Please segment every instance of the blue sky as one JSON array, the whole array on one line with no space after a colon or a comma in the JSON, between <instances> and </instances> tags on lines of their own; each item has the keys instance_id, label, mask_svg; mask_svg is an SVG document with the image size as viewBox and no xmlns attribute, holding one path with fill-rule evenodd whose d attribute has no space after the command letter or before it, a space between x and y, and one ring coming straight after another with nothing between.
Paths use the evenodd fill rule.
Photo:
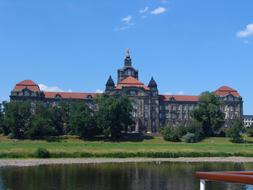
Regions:
<instances>
[{"instance_id":1,"label":"blue sky","mask_svg":"<svg viewBox=\"0 0 253 190\"><path fill-rule=\"evenodd\" d=\"M158 83L160 93L187 94L198 94L206 90L212 91L223 85L228 85L238 90L244 100L244 114L253 114L253 92L252 87L253 77L252 73L253 67L253 0L134 0L99 0L0 0L0 64L1 68L0 81L0 100L7 100L11 90L17 82L26 79L31 79L45 87L53 87L65 90L93 92L104 89L105 83L110 73L116 81L116 70L123 66L124 52L126 48L130 48L134 66L139 69L140 80L147 84L152 75Z\"/></svg>"}]
</instances>

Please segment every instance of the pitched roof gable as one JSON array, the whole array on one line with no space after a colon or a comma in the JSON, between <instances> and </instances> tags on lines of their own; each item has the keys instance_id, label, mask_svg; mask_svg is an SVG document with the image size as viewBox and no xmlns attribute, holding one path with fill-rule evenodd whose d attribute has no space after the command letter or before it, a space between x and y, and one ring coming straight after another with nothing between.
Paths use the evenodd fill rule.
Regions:
<instances>
[{"instance_id":1,"label":"pitched roof gable","mask_svg":"<svg viewBox=\"0 0 253 190\"><path fill-rule=\"evenodd\" d=\"M131 76L128 77L120 82L119 84L125 84L140 85L145 85L143 83Z\"/></svg>"},{"instance_id":2,"label":"pitched roof gable","mask_svg":"<svg viewBox=\"0 0 253 190\"><path fill-rule=\"evenodd\" d=\"M143 84L145 83L143 83L131 76L128 77L120 82L117 86L116 89L122 89L122 87L141 87L145 89L145 90L149 90L149 88L148 87Z\"/></svg>"}]
</instances>

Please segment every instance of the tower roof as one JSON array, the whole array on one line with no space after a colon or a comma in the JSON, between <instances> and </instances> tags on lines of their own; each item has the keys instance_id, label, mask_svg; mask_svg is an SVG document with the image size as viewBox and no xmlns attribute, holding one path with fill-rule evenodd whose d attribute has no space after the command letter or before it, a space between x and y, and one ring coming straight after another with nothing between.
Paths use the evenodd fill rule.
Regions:
<instances>
[{"instance_id":1,"label":"tower roof","mask_svg":"<svg viewBox=\"0 0 253 190\"><path fill-rule=\"evenodd\" d=\"M153 77L152 77L148 85L148 87L153 87L157 88L157 84Z\"/></svg>"},{"instance_id":2,"label":"tower roof","mask_svg":"<svg viewBox=\"0 0 253 190\"><path fill-rule=\"evenodd\" d=\"M128 49L127 48L125 55L124 66L127 67L131 67L132 66L132 62L130 54L130 50Z\"/></svg>"},{"instance_id":3,"label":"tower roof","mask_svg":"<svg viewBox=\"0 0 253 190\"><path fill-rule=\"evenodd\" d=\"M13 90L16 91L22 91L22 90L27 88L28 89L32 91L36 92L40 91L39 85L34 82L35 81L29 80L24 80L16 84Z\"/></svg>"},{"instance_id":4,"label":"tower roof","mask_svg":"<svg viewBox=\"0 0 253 190\"><path fill-rule=\"evenodd\" d=\"M106 86L115 86L115 84L111 76L112 75L110 75L107 81Z\"/></svg>"},{"instance_id":5,"label":"tower roof","mask_svg":"<svg viewBox=\"0 0 253 190\"><path fill-rule=\"evenodd\" d=\"M222 96L228 96L226 95L231 94L236 97L240 97L240 95L237 90L234 89L230 87L226 86L223 86L221 87L213 93L217 94L215 95Z\"/></svg>"}]
</instances>

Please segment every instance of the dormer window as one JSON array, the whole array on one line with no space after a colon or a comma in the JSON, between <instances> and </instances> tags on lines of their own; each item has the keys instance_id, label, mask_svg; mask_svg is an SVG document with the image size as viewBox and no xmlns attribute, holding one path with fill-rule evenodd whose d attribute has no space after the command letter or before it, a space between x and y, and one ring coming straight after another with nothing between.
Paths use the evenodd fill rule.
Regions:
<instances>
[{"instance_id":1,"label":"dormer window","mask_svg":"<svg viewBox=\"0 0 253 190\"><path fill-rule=\"evenodd\" d=\"M229 101L233 101L234 100L234 96L231 94L229 94L226 99Z\"/></svg>"},{"instance_id":2,"label":"dormer window","mask_svg":"<svg viewBox=\"0 0 253 190\"><path fill-rule=\"evenodd\" d=\"M57 99L61 99L63 97L59 94L56 94L55 97Z\"/></svg>"},{"instance_id":3,"label":"dormer window","mask_svg":"<svg viewBox=\"0 0 253 190\"><path fill-rule=\"evenodd\" d=\"M27 89L26 88L23 92L24 96L30 96L31 94L31 92Z\"/></svg>"},{"instance_id":4,"label":"dormer window","mask_svg":"<svg viewBox=\"0 0 253 190\"><path fill-rule=\"evenodd\" d=\"M94 98L90 95L89 95L85 98L89 99L93 99Z\"/></svg>"},{"instance_id":5,"label":"dormer window","mask_svg":"<svg viewBox=\"0 0 253 190\"><path fill-rule=\"evenodd\" d=\"M173 97L172 97L168 100L172 101L176 101L177 100Z\"/></svg>"}]
</instances>

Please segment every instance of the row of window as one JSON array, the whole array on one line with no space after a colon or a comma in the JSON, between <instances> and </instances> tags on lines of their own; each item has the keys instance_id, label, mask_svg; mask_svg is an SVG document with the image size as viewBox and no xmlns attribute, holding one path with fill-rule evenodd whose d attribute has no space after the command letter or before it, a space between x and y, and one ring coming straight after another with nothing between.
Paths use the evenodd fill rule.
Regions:
<instances>
[{"instance_id":1,"label":"row of window","mask_svg":"<svg viewBox=\"0 0 253 190\"><path fill-rule=\"evenodd\" d=\"M26 91L22 92L23 91L19 92L14 92L13 95L18 96L34 96L32 97L38 96L38 93L30 91Z\"/></svg>"},{"instance_id":2,"label":"row of window","mask_svg":"<svg viewBox=\"0 0 253 190\"><path fill-rule=\"evenodd\" d=\"M224 107L225 112L227 112L232 111L230 112L238 111L239 113L240 109L240 106L235 107L233 106L225 106L225 109Z\"/></svg>"},{"instance_id":3,"label":"row of window","mask_svg":"<svg viewBox=\"0 0 253 190\"><path fill-rule=\"evenodd\" d=\"M247 127L251 126L253 123L253 122L246 122L243 124Z\"/></svg>"},{"instance_id":4,"label":"row of window","mask_svg":"<svg viewBox=\"0 0 253 190\"><path fill-rule=\"evenodd\" d=\"M244 121L247 122L253 122L253 118L244 118Z\"/></svg>"},{"instance_id":5,"label":"row of window","mask_svg":"<svg viewBox=\"0 0 253 190\"><path fill-rule=\"evenodd\" d=\"M189 111L193 110L195 106L193 105L166 105L165 108L165 110L169 110L170 112L170 110L177 111L188 111L189 109ZM162 106L159 108L162 109Z\"/></svg>"}]
</instances>

